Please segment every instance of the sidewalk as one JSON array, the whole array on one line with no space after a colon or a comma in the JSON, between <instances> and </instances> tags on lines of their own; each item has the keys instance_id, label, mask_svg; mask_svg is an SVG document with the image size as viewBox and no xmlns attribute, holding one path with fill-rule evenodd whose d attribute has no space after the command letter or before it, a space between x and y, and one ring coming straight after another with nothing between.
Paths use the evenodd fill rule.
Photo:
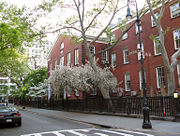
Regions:
<instances>
[{"instance_id":1,"label":"sidewalk","mask_svg":"<svg viewBox=\"0 0 180 136\"><path fill-rule=\"evenodd\" d=\"M153 129L142 129L142 125L143 119L135 118L124 117L107 115L88 114L75 112L56 111L55 110L39 109L35 108L27 107L24 109L23 110L21 106L20 107L16 107L20 110L22 110L35 113L46 116L56 118L60 118L69 119L82 122L89 123L97 125L109 127L114 128L121 128L131 130L147 131L151 131L165 133L171 132L175 133L179 133L180 136L180 124L179 122L175 122L158 120L151 120L152 128Z\"/></svg>"}]
</instances>

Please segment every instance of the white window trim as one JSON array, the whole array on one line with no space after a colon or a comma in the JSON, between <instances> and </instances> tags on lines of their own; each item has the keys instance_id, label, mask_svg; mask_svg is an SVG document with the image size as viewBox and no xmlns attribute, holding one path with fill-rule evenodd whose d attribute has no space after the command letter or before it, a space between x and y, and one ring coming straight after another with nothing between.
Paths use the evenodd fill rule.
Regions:
<instances>
[{"instance_id":1,"label":"white window trim","mask_svg":"<svg viewBox=\"0 0 180 136\"><path fill-rule=\"evenodd\" d=\"M57 65L57 60L55 60L54 64L54 68L56 71Z\"/></svg>"},{"instance_id":2,"label":"white window trim","mask_svg":"<svg viewBox=\"0 0 180 136\"><path fill-rule=\"evenodd\" d=\"M66 65L70 67L71 65L71 52L68 52L67 55L67 64Z\"/></svg>"},{"instance_id":3,"label":"white window trim","mask_svg":"<svg viewBox=\"0 0 180 136\"><path fill-rule=\"evenodd\" d=\"M157 84L157 88L160 89L159 77L158 72L158 68L162 68L163 66L159 67L156 67L156 78ZM163 72L164 72L164 71L163 70Z\"/></svg>"},{"instance_id":4,"label":"white window trim","mask_svg":"<svg viewBox=\"0 0 180 136\"><path fill-rule=\"evenodd\" d=\"M171 5L170 6L170 10L171 18L175 18L180 16L180 3L178 2L175 3ZM173 16L172 12L171 7L175 5L175 4L179 4L179 9L178 9L174 12L177 12L176 16L173 17Z\"/></svg>"},{"instance_id":5,"label":"white window trim","mask_svg":"<svg viewBox=\"0 0 180 136\"><path fill-rule=\"evenodd\" d=\"M123 56L124 64L128 64L129 62L128 60L126 63L125 56L126 58L125 54L126 56L125 52L128 51L128 48L124 48L123 51ZM128 57L128 56L127 55L127 57Z\"/></svg>"},{"instance_id":6,"label":"white window trim","mask_svg":"<svg viewBox=\"0 0 180 136\"><path fill-rule=\"evenodd\" d=\"M128 38L128 33L127 32L123 35L122 40L124 40Z\"/></svg>"},{"instance_id":7,"label":"white window trim","mask_svg":"<svg viewBox=\"0 0 180 136\"><path fill-rule=\"evenodd\" d=\"M76 48L74 54L75 52L74 56L75 54L75 64L74 62L75 65L79 64L79 50L80 49Z\"/></svg>"},{"instance_id":8,"label":"white window trim","mask_svg":"<svg viewBox=\"0 0 180 136\"><path fill-rule=\"evenodd\" d=\"M61 69L64 65L64 56L61 56L60 58L60 62L59 66Z\"/></svg>"},{"instance_id":9,"label":"white window trim","mask_svg":"<svg viewBox=\"0 0 180 136\"><path fill-rule=\"evenodd\" d=\"M62 42L60 46L60 50L63 50L64 48L64 43Z\"/></svg>"},{"instance_id":10,"label":"white window trim","mask_svg":"<svg viewBox=\"0 0 180 136\"><path fill-rule=\"evenodd\" d=\"M174 45L175 50L179 50L178 49L176 45L175 36L174 32L178 30L180 31L180 28L173 31L173 33ZM179 36L180 38L180 35Z\"/></svg>"},{"instance_id":11,"label":"white window trim","mask_svg":"<svg viewBox=\"0 0 180 136\"><path fill-rule=\"evenodd\" d=\"M156 53L156 40L152 41L154 42L154 54L155 56L163 54L160 52L161 53ZM156 39L160 36L158 36L154 38L156 38Z\"/></svg>"},{"instance_id":12,"label":"white window trim","mask_svg":"<svg viewBox=\"0 0 180 136\"><path fill-rule=\"evenodd\" d=\"M151 22L153 28L154 26L155 28L156 24L154 20L152 15L151 17ZM155 14L156 19L157 18L159 17L159 13L157 11Z\"/></svg>"},{"instance_id":13,"label":"white window trim","mask_svg":"<svg viewBox=\"0 0 180 136\"><path fill-rule=\"evenodd\" d=\"M135 25L136 34L138 34L138 26L136 22ZM140 21L140 32L142 32L142 25Z\"/></svg>"},{"instance_id":14,"label":"white window trim","mask_svg":"<svg viewBox=\"0 0 180 136\"><path fill-rule=\"evenodd\" d=\"M138 53L137 54L138 60L141 60L141 54L140 43L138 43L137 46ZM144 46L142 42L141 44L142 48L143 58L145 58L144 51Z\"/></svg>"},{"instance_id":15,"label":"white window trim","mask_svg":"<svg viewBox=\"0 0 180 136\"><path fill-rule=\"evenodd\" d=\"M109 58L108 60L109 56L108 58L109 54L109 51L106 51L102 53L101 56L101 61L103 64L108 63L109 63ZM105 60L104 60L103 56L104 57L103 53L105 53ZM103 50L103 49L102 48L102 50Z\"/></svg>"},{"instance_id":16,"label":"white window trim","mask_svg":"<svg viewBox=\"0 0 180 136\"><path fill-rule=\"evenodd\" d=\"M116 59L116 53L112 53L111 56L111 63L112 67L116 67L117 60ZM114 65L113 61L114 62L113 60L114 58L116 63ZM113 58L113 56L114 56L114 57Z\"/></svg>"},{"instance_id":17,"label":"white window trim","mask_svg":"<svg viewBox=\"0 0 180 136\"><path fill-rule=\"evenodd\" d=\"M91 51L92 56L94 54L95 54L95 46L93 46L89 48L94 48L93 49L93 54L92 53ZM94 62L96 60L95 56L93 56ZM92 49L90 49L90 50L91 50Z\"/></svg>"},{"instance_id":18,"label":"white window trim","mask_svg":"<svg viewBox=\"0 0 180 136\"><path fill-rule=\"evenodd\" d=\"M125 80L125 91L128 92L132 90L130 88L128 91L127 86L127 76L128 74L130 79L130 73L125 73L125 78L124 76Z\"/></svg>"},{"instance_id":19,"label":"white window trim","mask_svg":"<svg viewBox=\"0 0 180 136\"><path fill-rule=\"evenodd\" d=\"M140 69L139 74L139 89L142 90L142 73ZM144 71L145 83L146 81L146 73Z\"/></svg>"}]
</instances>

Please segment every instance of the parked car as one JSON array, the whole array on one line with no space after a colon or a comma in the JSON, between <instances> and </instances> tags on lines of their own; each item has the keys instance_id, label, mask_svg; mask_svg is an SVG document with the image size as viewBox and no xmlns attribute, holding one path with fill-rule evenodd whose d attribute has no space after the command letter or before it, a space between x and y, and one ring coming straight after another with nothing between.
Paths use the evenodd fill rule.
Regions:
<instances>
[{"instance_id":1,"label":"parked car","mask_svg":"<svg viewBox=\"0 0 180 136\"><path fill-rule=\"evenodd\" d=\"M5 107L7 105L4 103L0 103L0 107Z\"/></svg>"},{"instance_id":2,"label":"parked car","mask_svg":"<svg viewBox=\"0 0 180 136\"><path fill-rule=\"evenodd\" d=\"M15 108L13 107L9 107L5 106L3 107L4 106L0 107L0 125L9 124L13 124L17 126L21 126L21 115L19 111Z\"/></svg>"}]
</instances>

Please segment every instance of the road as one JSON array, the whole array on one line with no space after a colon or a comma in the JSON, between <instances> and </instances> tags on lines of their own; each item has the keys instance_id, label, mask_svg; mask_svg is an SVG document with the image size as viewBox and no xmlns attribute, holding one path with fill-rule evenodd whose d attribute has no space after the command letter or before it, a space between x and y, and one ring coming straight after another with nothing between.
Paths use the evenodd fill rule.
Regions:
<instances>
[{"instance_id":1,"label":"road","mask_svg":"<svg viewBox=\"0 0 180 136\"><path fill-rule=\"evenodd\" d=\"M149 133L150 132L144 132L130 131L122 129L113 129L103 128L96 126L75 121L65 119L48 117L49 116L43 116L39 114L31 112L21 111L22 117L23 118L21 127L5 126L1 126L0 129L0 136L155 136L155 133L154 135Z\"/></svg>"}]
</instances>

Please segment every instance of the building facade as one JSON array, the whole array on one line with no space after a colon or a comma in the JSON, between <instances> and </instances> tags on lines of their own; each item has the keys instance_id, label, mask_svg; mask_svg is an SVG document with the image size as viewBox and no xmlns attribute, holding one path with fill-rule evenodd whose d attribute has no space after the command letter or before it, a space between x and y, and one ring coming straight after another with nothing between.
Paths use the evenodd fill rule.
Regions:
<instances>
[{"instance_id":1,"label":"building facade","mask_svg":"<svg viewBox=\"0 0 180 136\"><path fill-rule=\"evenodd\" d=\"M125 96L129 95L134 96L138 96L142 95L142 85L140 55L140 48L138 36L137 26L135 24L123 37L121 41L114 47L109 51L108 51L96 56L96 59L99 58L99 63L102 67L108 64L108 66L113 66L112 71L117 78L118 82L120 83L119 87L120 89L121 95ZM145 77L146 84L147 90L147 94L153 96L166 95L167 91L167 77L163 62L158 40L158 32L156 25L151 16L149 12L141 18L141 34L143 55L144 59ZM64 65L75 66L81 66L84 56L86 59L86 55L82 54L82 45L74 46L70 45L70 37L64 39L59 37L56 41L49 55L48 65L49 73L56 68L56 65L60 67ZM180 45L180 4L178 0L173 0L167 3L161 22L161 24L164 30L167 30L165 36L165 46L169 59L178 49ZM174 72L175 78L175 83L177 90L180 90L180 64L178 64L177 68ZM98 40L92 48L92 52L97 52L108 46L106 42L98 42ZM113 29L115 36L118 37L122 33L120 29ZM129 25L137 20L132 20L128 22ZM157 16L159 14L159 10L154 10ZM157 38L156 40L151 39L152 35Z\"/></svg>"},{"instance_id":2,"label":"building facade","mask_svg":"<svg viewBox=\"0 0 180 136\"><path fill-rule=\"evenodd\" d=\"M25 53L27 54L28 58L28 64L31 69L36 69L44 67L47 67L47 57L49 52L52 45L51 43L48 44L44 46L40 45L33 45L29 47L25 46L27 47L23 47L25 48Z\"/></svg>"}]
</instances>

